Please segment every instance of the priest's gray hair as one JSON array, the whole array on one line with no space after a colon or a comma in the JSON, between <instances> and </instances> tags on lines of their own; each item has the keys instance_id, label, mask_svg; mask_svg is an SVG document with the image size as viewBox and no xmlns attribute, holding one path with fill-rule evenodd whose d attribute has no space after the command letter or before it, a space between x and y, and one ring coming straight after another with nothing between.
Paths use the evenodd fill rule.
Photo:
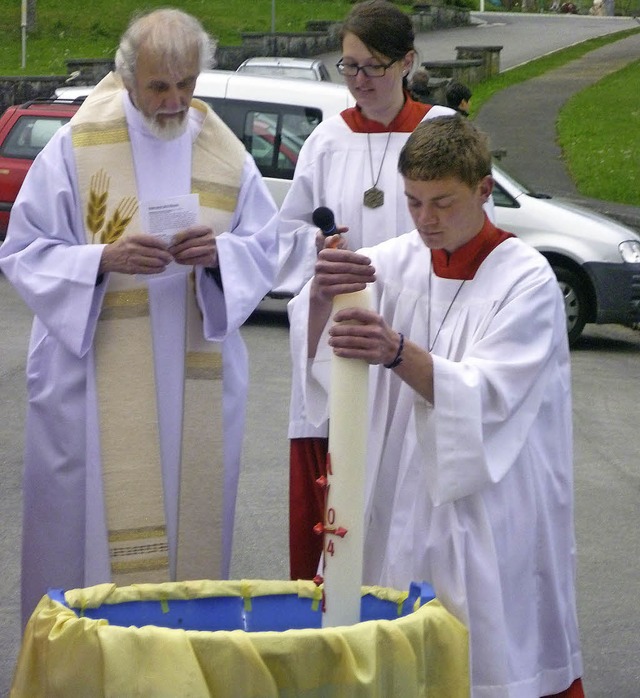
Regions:
<instances>
[{"instance_id":1,"label":"priest's gray hair","mask_svg":"<svg viewBox=\"0 0 640 698\"><path fill-rule=\"evenodd\" d=\"M199 58L200 70L214 67L217 42L207 34L198 20L194 17L177 9L168 8L157 10L135 17L131 22L122 37L115 58L115 66L125 85L131 85L134 80L138 55L142 46L163 57L168 67L179 66L196 51Z\"/></svg>"}]
</instances>

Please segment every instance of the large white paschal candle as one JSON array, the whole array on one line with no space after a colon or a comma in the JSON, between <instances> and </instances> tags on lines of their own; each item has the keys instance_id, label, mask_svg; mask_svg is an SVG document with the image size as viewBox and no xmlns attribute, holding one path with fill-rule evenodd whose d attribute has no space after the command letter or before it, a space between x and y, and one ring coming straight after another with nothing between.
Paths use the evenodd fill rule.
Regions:
<instances>
[{"instance_id":1,"label":"large white paschal candle","mask_svg":"<svg viewBox=\"0 0 640 698\"><path fill-rule=\"evenodd\" d=\"M329 627L354 624L360 621L361 592L363 564L365 467L368 426L368 380L369 366L364 360L340 358L334 354L331 360L331 378L329 402L329 445L328 480L325 513L323 558L324 600L323 627ZM362 291L336 296L333 302L333 312L352 307L371 308L369 293L366 289Z\"/></svg>"}]
</instances>

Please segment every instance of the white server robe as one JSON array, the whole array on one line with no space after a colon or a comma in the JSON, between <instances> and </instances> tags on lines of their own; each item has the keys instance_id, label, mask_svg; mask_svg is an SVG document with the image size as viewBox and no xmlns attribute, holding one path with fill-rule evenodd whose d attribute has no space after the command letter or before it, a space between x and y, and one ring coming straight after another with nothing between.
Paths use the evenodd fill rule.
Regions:
<instances>
[{"instance_id":1,"label":"white server robe","mask_svg":"<svg viewBox=\"0 0 640 698\"><path fill-rule=\"evenodd\" d=\"M431 405L385 367L370 366L370 426L367 457L364 574L363 583L406 589L411 581L430 580L443 604L469 627L473 698L536 698L563 690L582 674L575 601L575 547L573 517L572 442L570 366L563 301L551 269L542 256L514 237L496 246L454 302L433 350L435 405ZM431 302L433 340L461 281L432 277L432 298L428 298L429 251L415 231L362 252L371 258L378 277L372 287L373 305L393 328L426 349L428 308ZM311 421L327 419L330 353L325 334L316 356L300 379ZM294 350L307 357L308 284L290 304Z\"/></svg>"},{"instance_id":2,"label":"white server robe","mask_svg":"<svg viewBox=\"0 0 640 698\"><path fill-rule=\"evenodd\" d=\"M296 295L313 274L317 255L315 238L317 227L312 221L312 213L318 206L326 206L334 212L336 224L349 226L349 230L344 236L349 249L353 250L374 245L413 229L414 224L408 211L403 182L397 167L400 152L411 132L359 133L352 131L340 114L320 123L309 136L301 150L292 185L281 207L278 228L278 271L274 288L277 292ZM291 396L289 438L327 437L327 425L312 426L307 420L301 400L302 393L294 371ZM372 186L380 171L377 187L384 192L384 205L374 209L363 206L363 193ZM432 106L424 118L429 118L455 113L447 107ZM292 362L299 364L301 358L292 352Z\"/></svg>"}]
</instances>

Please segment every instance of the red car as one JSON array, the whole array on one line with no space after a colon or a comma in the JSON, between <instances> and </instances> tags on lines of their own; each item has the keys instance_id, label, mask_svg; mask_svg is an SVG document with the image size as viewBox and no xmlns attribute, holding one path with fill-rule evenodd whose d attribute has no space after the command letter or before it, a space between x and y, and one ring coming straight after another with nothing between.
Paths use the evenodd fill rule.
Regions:
<instances>
[{"instance_id":1,"label":"red car","mask_svg":"<svg viewBox=\"0 0 640 698\"><path fill-rule=\"evenodd\" d=\"M21 105L9 107L0 118L0 241L4 239L8 225L10 211L31 163L57 130L73 116L79 107L79 103L56 101L52 100L34 100Z\"/></svg>"}]
</instances>

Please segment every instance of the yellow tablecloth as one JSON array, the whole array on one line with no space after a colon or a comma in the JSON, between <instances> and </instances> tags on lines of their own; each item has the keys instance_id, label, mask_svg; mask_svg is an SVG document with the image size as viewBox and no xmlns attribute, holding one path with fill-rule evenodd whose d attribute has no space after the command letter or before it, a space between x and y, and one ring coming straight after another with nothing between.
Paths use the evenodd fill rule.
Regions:
<instances>
[{"instance_id":1,"label":"yellow tablecloth","mask_svg":"<svg viewBox=\"0 0 640 698\"><path fill-rule=\"evenodd\" d=\"M217 631L191 631L154 626L126 627L111 625L104 619L92 620L45 596L40 602L27 625L11 691L10 698L78 698L142 696L152 698L224 697L229 698L362 698L461 698L469 695L467 630L434 599L406 616L393 620L366 621L353 626L273 632ZM104 604L140 600L192 599L213 596L258 596L295 593L317 600L318 590L312 582L280 582L255 580L231 582L205 581L119 587L108 584L66 592L65 599L72 608L95 608ZM362 587L364 592L400 602L408 595L388 589Z\"/></svg>"}]
</instances>

